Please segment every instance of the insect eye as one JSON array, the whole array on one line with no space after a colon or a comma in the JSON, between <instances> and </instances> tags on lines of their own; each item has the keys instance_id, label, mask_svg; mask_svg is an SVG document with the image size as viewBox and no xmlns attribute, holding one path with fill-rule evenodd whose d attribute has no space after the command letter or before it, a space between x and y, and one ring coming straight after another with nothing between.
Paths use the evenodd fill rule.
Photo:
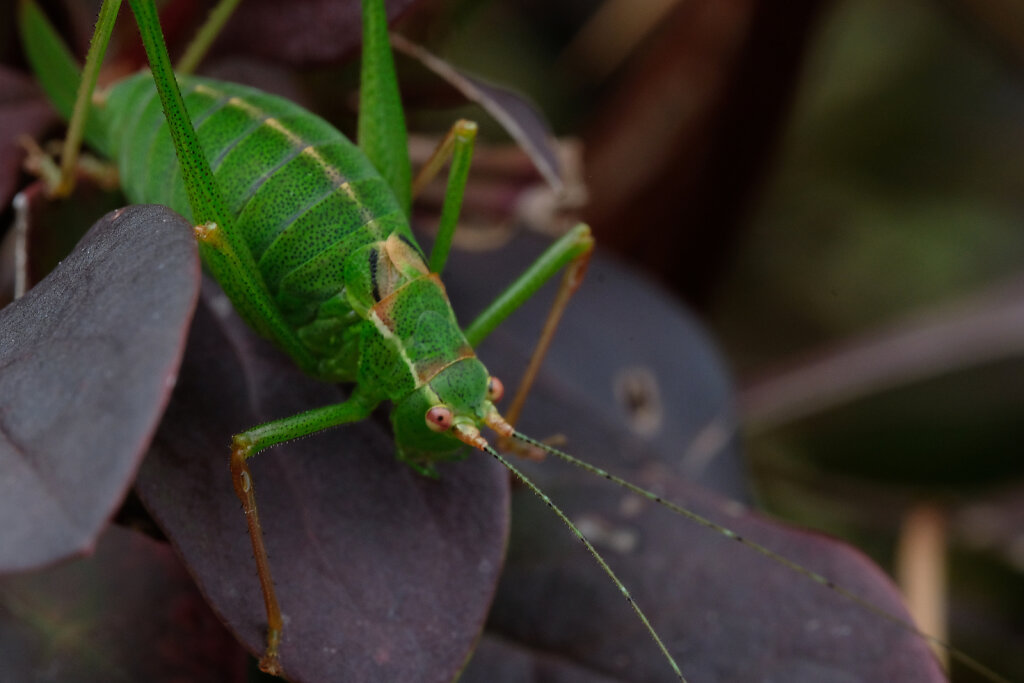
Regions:
<instances>
[{"instance_id":1,"label":"insect eye","mask_svg":"<svg viewBox=\"0 0 1024 683\"><path fill-rule=\"evenodd\" d=\"M499 401L502 397L504 393L504 387L502 382L498 378L491 376L488 381L487 394L487 398L491 401Z\"/></svg>"},{"instance_id":2,"label":"insect eye","mask_svg":"<svg viewBox=\"0 0 1024 683\"><path fill-rule=\"evenodd\" d=\"M434 406L428 410L425 417L427 426L434 431L439 432L447 431L452 425L452 415L451 410L443 406Z\"/></svg>"}]
</instances>

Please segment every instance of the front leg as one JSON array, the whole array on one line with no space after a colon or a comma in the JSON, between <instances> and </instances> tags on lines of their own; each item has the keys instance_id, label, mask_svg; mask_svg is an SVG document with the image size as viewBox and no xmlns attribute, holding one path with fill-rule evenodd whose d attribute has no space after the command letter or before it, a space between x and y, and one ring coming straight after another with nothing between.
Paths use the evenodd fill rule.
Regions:
<instances>
[{"instance_id":1,"label":"front leg","mask_svg":"<svg viewBox=\"0 0 1024 683\"><path fill-rule=\"evenodd\" d=\"M366 419L377 403L366 399L358 390L346 401L263 424L234 436L232 440L230 467L234 489L243 506L266 609L268 626L266 650L260 660L260 668L267 673L282 675L283 671L279 658L279 647L283 631L283 620L274 587L256 504L253 480L247 460L268 447L318 432L335 426Z\"/></svg>"}]
</instances>

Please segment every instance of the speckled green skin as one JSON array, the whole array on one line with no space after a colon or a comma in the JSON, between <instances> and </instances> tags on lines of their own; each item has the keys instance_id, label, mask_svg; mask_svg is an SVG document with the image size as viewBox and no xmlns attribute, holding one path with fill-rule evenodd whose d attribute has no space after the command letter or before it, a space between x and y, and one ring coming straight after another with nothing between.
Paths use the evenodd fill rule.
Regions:
<instances>
[{"instance_id":1,"label":"speckled green skin","mask_svg":"<svg viewBox=\"0 0 1024 683\"><path fill-rule=\"evenodd\" d=\"M373 165L352 142L322 119L285 100L248 87L196 77L179 78L184 99L212 169L271 295L319 363L315 375L329 381L356 381L369 400L389 399L405 406L444 401L484 411L487 372L475 357L456 321L442 285L427 270L400 205ZM116 84L110 91L99 115L106 138L90 141L117 162L125 194L131 201L166 204L191 220L191 210L167 126L150 75L143 73ZM402 443L418 437L423 455L433 448L451 450L452 439L419 429L425 407L414 420L416 426ZM397 417L409 409L396 410L396 430L409 431ZM391 235L399 235L401 244L386 248ZM418 398L402 402L418 391Z\"/></svg>"},{"instance_id":2,"label":"speckled green skin","mask_svg":"<svg viewBox=\"0 0 1024 683\"><path fill-rule=\"evenodd\" d=\"M411 239L406 219L377 170L347 138L323 120L285 100L243 86L197 78L181 78L182 93L215 177L270 291L292 324L299 327L311 321L321 303L344 289L343 263L352 252L397 230ZM124 193L131 201L166 204L191 220L191 210L167 126L150 75L142 73L119 83L109 92L106 109L110 131L116 131L102 149L119 165ZM345 169L334 178L302 151L310 147L334 169ZM350 192L339 191L340 186L347 183Z\"/></svg>"}]
</instances>

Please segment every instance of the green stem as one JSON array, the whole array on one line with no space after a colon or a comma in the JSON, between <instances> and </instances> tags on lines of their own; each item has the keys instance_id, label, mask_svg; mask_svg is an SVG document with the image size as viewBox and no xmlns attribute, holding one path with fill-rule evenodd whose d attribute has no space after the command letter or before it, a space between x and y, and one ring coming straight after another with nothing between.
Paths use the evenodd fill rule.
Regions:
<instances>
[{"instance_id":1,"label":"green stem","mask_svg":"<svg viewBox=\"0 0 1024 683\"><path fill-rule=\"evenodd\" d=\"M67 135L64 142L61 158L61 168L60 181L51 193L55 196L68 196L73 188L76 168L93 93L101 66L122 0L104 0L91 41L76 98Z\"/></svg>"},{"instance_id":2,"label":"green stem","mask_svg":"<svg viewBox=\"0 0 1024 683\"><path fill-rule=\"evenodd\" d=\"M206 21L193 39L175 67L175 71L180 74L189 74L193 73L207 53L215 40L241 0L221 0L210 13Z\"/></svg>"}]
</instances>

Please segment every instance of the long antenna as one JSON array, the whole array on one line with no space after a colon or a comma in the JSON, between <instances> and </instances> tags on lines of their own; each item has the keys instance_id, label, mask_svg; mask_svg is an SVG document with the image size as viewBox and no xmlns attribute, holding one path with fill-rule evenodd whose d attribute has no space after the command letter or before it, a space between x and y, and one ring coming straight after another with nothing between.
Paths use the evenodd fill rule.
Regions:
<instances>
[{"instance_id":1,"label":"long antenna","mask_svg":"<svg viewBox=\"0 0 1024 683\"><path fill-rule=\"evenodd\" d=\"M823 576L753 541L747 539L734 531L617 476L515 430L512 435L521 441L541 449L583 470L606 479L634 493L663 506L679 515L752 549L764 556L817 583L827 587L866 610L929 642L949 652L954 659L986 678L997 683L1011 683L1007 679L971 656L943 640L921 630L901 617L887 611ZM546 496L539 494L546 500Z\"/></svg>"},{"instance_id":2,"label":"long antenna","mask_svg":"<svg viewBox=\"0 0 1024 683\"><path fill-rule=\"evenodd\" d=\"M551 509L583 544L598 564L616 585L644 625L682 683L687 683L678 665L651 624L644 613L634 600L627 588L617 576L597 550L560 508L554 504L548 496L529 478L489 445L479 444L480 448L494 457L511 472Z\"/></svg>"}]
</instances>

